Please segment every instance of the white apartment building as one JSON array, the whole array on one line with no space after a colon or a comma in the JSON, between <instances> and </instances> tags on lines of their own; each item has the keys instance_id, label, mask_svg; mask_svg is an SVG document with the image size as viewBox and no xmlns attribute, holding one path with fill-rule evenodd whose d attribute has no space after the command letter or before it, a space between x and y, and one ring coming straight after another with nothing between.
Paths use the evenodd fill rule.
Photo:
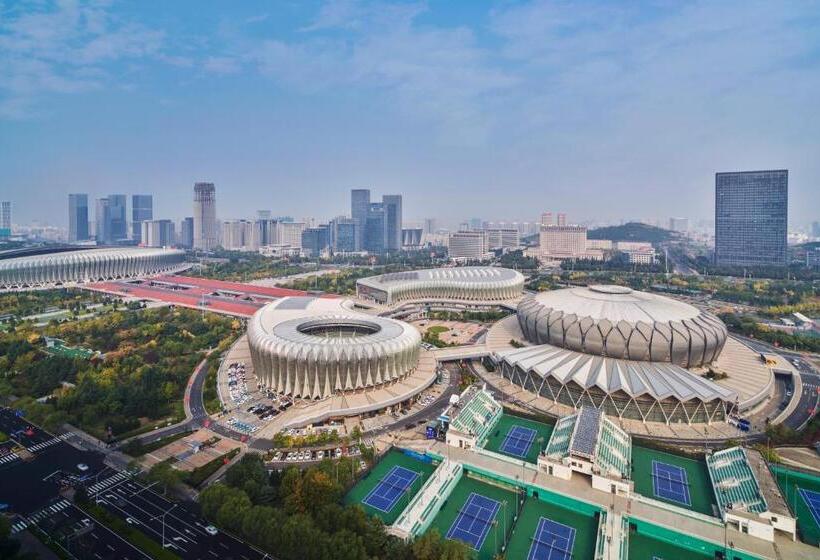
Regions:
<instances>
[{"instance_id":1,"label":"white apartment building","mask_svg":"<svg viewBox=\"0 0 820 560\"><path fill-rule=\"evenodd\" d=\"M520 244L520 235L517 228L500 228L496 229L487 229L486 232L488 249L492 250L496 249L517 248Z\"/></svg>"},{"instance_id":2,"label":"white apartment building","mask_svg":"<svg viewBox=\"0 0 820 560\"><path fill-rule=\"evenodd\" d=\"M548 259L562 259L587 258L587 228L583 226L573 225L568 226L564 225L549 225L541 227L539 240L541 257Z\"/></svg>"},{"instance_id":3,"label":"white apartment building","mask_svg":"<svg viewBox=\"0 0 820 560\"><path fill-rule=\"evenodd\" d=\"M449 234L448 243L448 253L450 258L456 260L483 260L489 257L486 231L461 231Z\"/></svg>"}]
</instances>

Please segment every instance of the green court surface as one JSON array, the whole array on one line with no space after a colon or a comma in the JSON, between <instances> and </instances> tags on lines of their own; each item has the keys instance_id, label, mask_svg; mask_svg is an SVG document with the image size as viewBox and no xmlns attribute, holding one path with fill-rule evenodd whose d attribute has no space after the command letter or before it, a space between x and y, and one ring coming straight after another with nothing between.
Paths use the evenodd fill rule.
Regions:
<instances>
[{"instance_id":1,"label":"green court surface","mask_svg":"<svg viewBox=\"0 0 820 560\"><path fill-rule=\"evenodd\" d=\"M808 544L816 546L820 545L820 527L812 515L805 500L798 490L811 491L820 493L820 477L782 467L778 465L772 465L771 469L792 512L797 518L798 532L802 540Z\"/></svg>"},{"instance_id":2,"label":"green court surface","mask_svg":"<svg viewBox=\"0 0 820 560\"><path fill-rule=\"evenodd\" d=\"M694 551L684 547L678 546L669 542L638 531L630 531L628 545L628 560L714 560L714 554L707 554L702 552Z\"/></svg>"},{"instance_id":3,"label":"green court surface","mask_svg":"<svg viewBox=\"0 0 820 560\"><path fill-rule=\"evenodd\" d=\"M423 462L396 449L391 449L348 493L344 499L344 504L360 504L369 515L376 515L386 524L392 524L433 473L436 468L435 464ZM410 490L393 505L389 512L383 512L362 502L394 466L400 466L413 471L420 475L412 485Z\"/></svg>"},{"instance_id":4,"label":"green court surface","mask_svg":"<svg viewBox=\"0 0 820 560\"><path fill-rule=\"evenodd\" d=\"M713 515L716 502L713 493L711 482L705 460L689 458L635 445L632 446L632 476L635 491L644 496L680 507L708 515ZM653 460L677 466L686 470L691 500L691 506L655 495L652 475L653 471L652 464Z\"/></svg>"},{"instance_id":5,"label":"green court surface","mask_svg":"<svg viewBox=\"0 0 820 560\"><path fill-rule=\"evenodd\" d=\"M511 489L505 488L473 478L465 473L454 489L433 521L431 527L437 529L442 536L446 536L472 492L497 501L502 504L495 517L496 523L490 529L477 555L477 560L490 560L501 550L505 528L508 534L512 529L516 506L516 500L522 497Z\"/></svg>"},{"instance_id":6,"label":"green court surface","mask_svg":"<svg viewBox=\"0 0 820 560\"><path fill-rule=\"evenodd\" d=\"M567 509L534 497L527 498L510 540L506 555L507 559L527 559L541 517L574 528L575 532L574 545L570 555L573 560L585 560L594 558L598 524L597 516L585 514Z\"/></svg>"},{"instance_id":7,"label":"green court surface","mask_svg":"<svg viewBox=\"0 0 820 560\"><path fill-rule=\"evenodd\" d=\"M503 454L520 459L523 458L512 454L503 452L500 449L509 431L515 426L519 426L532 429L536 431L536 436L527 454L523 459L532 464L536 464L538 455L546 446L553 429L552 425L547 424L524 418L504 413L500 418L496 426L487 438L484 448L491 451Z\"/></svg>"}]
</instances>

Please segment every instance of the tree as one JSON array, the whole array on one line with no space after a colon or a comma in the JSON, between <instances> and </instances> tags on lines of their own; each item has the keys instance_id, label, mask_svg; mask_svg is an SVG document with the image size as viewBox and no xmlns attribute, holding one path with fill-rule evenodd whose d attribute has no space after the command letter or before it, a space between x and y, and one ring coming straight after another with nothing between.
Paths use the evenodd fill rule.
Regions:
<instances>
[{"instance_id":1,"label":"tree","mask_svg":"<svg viewBox=\"0 0 820 560\"><path fill-rule=\"evenodd\" d=\"M163 461L153 466L148 473L149 480L157 482L163 490L163 493L166 494L180 484L182 479L182 474L178 471L168 462Z\"/></svg>"}]
</instances>

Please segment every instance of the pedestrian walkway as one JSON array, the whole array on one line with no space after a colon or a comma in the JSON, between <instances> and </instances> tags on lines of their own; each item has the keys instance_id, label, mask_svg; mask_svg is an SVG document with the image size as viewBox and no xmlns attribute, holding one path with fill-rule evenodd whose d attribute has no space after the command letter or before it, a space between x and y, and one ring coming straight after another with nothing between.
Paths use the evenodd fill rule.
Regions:
<instances>
[{"instance_id":1,"label":"pedestrian walkway","mask_svg":"<svg viewBox=\"0 0 820 560\"><path fill-rule=\"evenodd\" d=\"M38 523L58 513L71 505L69 501L65 499L61 499L55 503L45 507L38 511L12 524L11 533L14 534L21 532L30 526Z\"/></svg>"},{"instance_id":2,"label":"pedestrian walkway","mask_svg":"<svg viewBox=\"0 0 820 560\"><path fill-rule=\"evenodd\" d=\"M0 465L11 463L19 459L21 457L14 452L10 452L0 457Z\"/></svg>"},{"instance_id":3,"label":"pedestrian walkway","mask_svg":"<svg viewBox=\"0 0 820 560\"><path fill-rule=\"evenodd\" d=\"M101 481L94 484L88 488L89 493L96 493L104 490L112 486L129 478L131 476L125 472L117 472L117 473Z\"/></svg>"},{"instance_id":4,"label":"pedestrian walkway","mask_svg":"<svg viewBox=\"0 0 820 560\"><path fill-rule=\"evenodd\" d=\"M34 453L42 450L53 445L66 440L72 435L70 434L65 434L53 438L44 442L39 443L27 448L29 452Z\"/></svg>"}]
</instances>

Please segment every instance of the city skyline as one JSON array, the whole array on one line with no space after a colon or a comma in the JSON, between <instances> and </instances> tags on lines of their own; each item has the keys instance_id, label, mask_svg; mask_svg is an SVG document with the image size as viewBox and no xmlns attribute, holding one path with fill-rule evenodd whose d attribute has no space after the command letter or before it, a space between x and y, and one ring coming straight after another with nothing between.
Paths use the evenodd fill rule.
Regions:
<instances>
[{"instance_id":1,"label":"city skyline","mask_svg":"<svg viewBox=\"0 0 820 560\"><path fill-rule=\"evenodd\" d=\"M520 3L493 7L473 5L451 12L446 6L343 2L280 7L276 15L248 2L223 15L206 6L190 11L183 2L162 14L125 5L60 7L22 2L8 9L0 26L0 39L7 52L0 89L0 182L20 224L43 220L66 228L65 195L87 191L93 201L111 192L155 194L155 216L187 217L190 184L203 179L221 186L220 218L251 217L258 207L270 207L275 213L330 218L344 206L351 187L403 193L406 221L487 214L484 208L509 219L533 219L530 207L559 207L579 220L613 221L630 216L710 218L714 172L774 168L790 169L790 216L796 225L817 220L811 211L820 206L819 118L812 109L819 89L818 23L809 4L738 4L647 7L597 3L575 9L564 4Z\"/></svg>"}]
</instances>

